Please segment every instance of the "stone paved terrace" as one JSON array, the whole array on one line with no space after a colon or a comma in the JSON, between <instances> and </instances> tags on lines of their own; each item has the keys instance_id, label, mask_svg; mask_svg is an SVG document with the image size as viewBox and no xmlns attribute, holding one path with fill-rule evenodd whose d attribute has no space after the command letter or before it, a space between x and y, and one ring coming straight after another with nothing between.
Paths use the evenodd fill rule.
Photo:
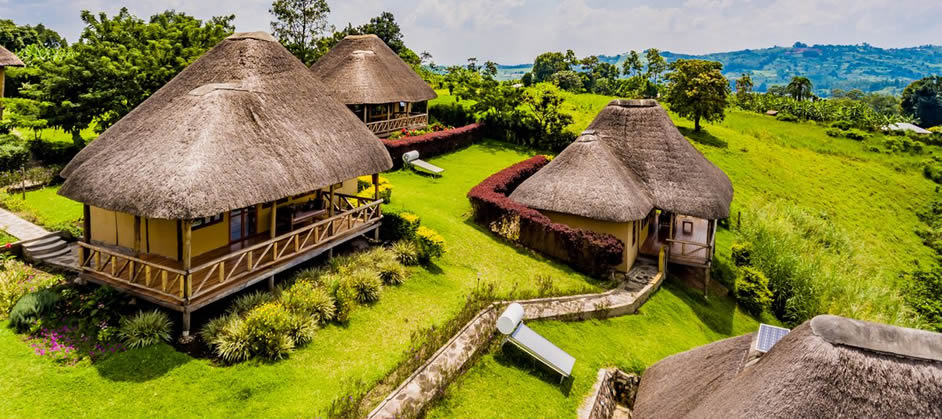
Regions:
<instances>
[{"instance_id":1,"label":"stone paved terrace","mask_svg":"<svg viewBox=\"0 0 942 419\"><path fill-rule=\"evenodd\" d=\"M22 241L36 239L44 236L48 236L50 232L34 224L23 219L9 211L0 208L0 229Z\"/></svg>"},{"instance_id":2,"label":"stone paved terrace","mask_svg":"<svg viewBox=\"0 0 942 419\"><path fill-rule=\"evenodd\" d=\"M426 362L388 396L370 413L369 418L395 418L423 410L429 402L453 380L457 373L465 368L467 363L491 340L496 330L496 320L502 311L511 301L492 304L480 312ZM653 293L663 282L664 276L659 272L655 262L640 261L623 279L619 287L603 293L516 301L525 309L524 320L552 319L573 320L615 317L634 313Z\"/></svg>"}]
</instances>

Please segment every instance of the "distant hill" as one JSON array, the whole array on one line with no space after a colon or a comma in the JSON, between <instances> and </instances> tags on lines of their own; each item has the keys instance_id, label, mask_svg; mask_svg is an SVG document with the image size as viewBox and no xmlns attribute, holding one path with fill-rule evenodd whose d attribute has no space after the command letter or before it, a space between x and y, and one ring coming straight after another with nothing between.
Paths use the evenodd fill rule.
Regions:
<instances>
[{"instance_id":1,"label":"distant hill","mask_svg":"<svg viewBox=\"0 0 942 419\"><path fill-rule=\"evenodd\" d=\"M731 79L738 78L743 73L749 73L757 91L765 91L768 86L787 83L793 76L802 75L812 80L817 95L827 96L831 89L859 89L866 92L876 92L899 94L908 83L929 75L942 74L942 46L929 45L917 47L884 49L865 44L859 45L808 45L797 43L791 47L777 47L697 55L661 52L668 61L687 58L697 58L723 62L725 75ZM508 79L517 78L531 69L530 64L507 66L499 66L499 76ZM621 66L625 54L611 56L599 56L600 60Z\"/></svg>"}]
</instances>

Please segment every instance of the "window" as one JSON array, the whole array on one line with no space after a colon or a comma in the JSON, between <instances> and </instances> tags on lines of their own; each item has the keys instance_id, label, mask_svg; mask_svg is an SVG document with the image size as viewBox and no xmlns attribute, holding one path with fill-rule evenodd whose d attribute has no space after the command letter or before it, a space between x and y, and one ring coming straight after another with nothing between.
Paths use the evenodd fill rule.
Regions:
<instances>
[{"instance_id":1,"label":"window","mask_svg":"<svg viewBox=\"0 0 942 419\"><path fill-rule=\"evenodd\" d=\"M634 246L636 242L637 232L637 222L633 221L632 222L632 246Z\"/></svg>"},{"instance_id":2,"label":"window","mask_svg":"<svg viewBox=\"0 0 942 419\"><path fill-rule=\"evenodd\" d=\"M236 242L244 240L255 234L257 223L255 206L234 210L230 212L230 242Z\"/></svg>"},{"instance_id":3,"label":"window","mask_svg":"<svg viewBox=\"0 0 942 419\"><path fill-rule=\"evenodd\" d=\"M222 222L224 218L224 214L221 213L216 215L207 217L199 218L193 220L192 229L194 230L212 225L218 223Z\"/></svg>"}]
</instances>

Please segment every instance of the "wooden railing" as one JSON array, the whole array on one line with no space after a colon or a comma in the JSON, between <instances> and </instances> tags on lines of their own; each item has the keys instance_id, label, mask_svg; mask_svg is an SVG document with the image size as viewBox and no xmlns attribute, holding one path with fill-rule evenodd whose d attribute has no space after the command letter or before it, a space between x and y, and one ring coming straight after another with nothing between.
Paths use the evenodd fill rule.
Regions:
<instances>
[{"instance_id":1,"label":"wooden railing","mask_svg":"<svg viewBox=\"0 0 942 419\"><path fill-rule=\"evenodd\" d=\"M404 129L408 129L416 127L423 127L428 125L428 114L417 114L404 117L381 121L367 123L367 127L375 134L380 135Z\"/></svg>"},{"instance_id":2,"label":"wooden railing","mask_svg":"<svg viewBox=\"0 0 942 419\"><path fill-rule=\"evenodd\" d=\"M670 245L670 257L693 258L700 258L707 259L709 258L712 246L708 244L700 243L691 241L671 239L666 240ZM680 244L680 251L678 254L674 249L674 244ZM704 251L703 256L695 254L701 251Z\"/></svg>"},{"instance_id":3,"label":"wooden railing","mask_svg":"<svg viewBox=\"0 0 942 419\"><path fill-rule=\"evenodd\" d=\"M81 242L83 253L80 269L90 272L131 287L159 293L176 301L183 302L228 286L234 282L250 277L275 265L293 258L298 255L321 246L362 226L381 219L381 202L345 195L338 202L338 207L347 209L334 216L255 245L248 247L201 264L186 271L164 266ZM350 208L355 197L358 205Z\"/></svg>"},{"instance_id":4,"label":"wooden railing","mask_svg":"<svg viewBox=\"0 0 942 419\"><path fill-rule=\"evenodd\" d=\"M143 289L177 301L182 301L185 293L187 275L184 271L156 263L147 261L115 251L93 245L80 241L79 270L93 272L125 286L137 289Z\"/></svg>"}]
</instances>

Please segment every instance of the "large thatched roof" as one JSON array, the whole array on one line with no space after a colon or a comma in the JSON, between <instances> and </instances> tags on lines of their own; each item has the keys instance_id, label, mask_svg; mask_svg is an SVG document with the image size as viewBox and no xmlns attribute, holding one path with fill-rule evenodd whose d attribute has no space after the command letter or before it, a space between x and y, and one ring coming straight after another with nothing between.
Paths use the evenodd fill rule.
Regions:
<instances>
[{"instance_id":1,"label":"large thatched roof","mask_svg":"<svg viewBox=\"0 0 942 419\"><path fill-rule=\"evenodd\" d=\"M753 364L745 362L752 346L754 334L724 340L667 358L648 368L642 377L634 407L634 417L717 417L728 418L751 417L787 418L802 417L942 417L942 334L857 321L833 316L819 316L793 330Z\"/></svg>"},{"instance_id":2,"label":"large thatched roof","mask_svg":"<svg viewBox=\"0 0 942 419\"><path fill-rule=\"evenodd\" d=\"M603 145L586 152L579 141L571 145L550 164L518 187L510 197L534 209L558 211L602 220L622 222L643 218L652 207L677 213L709 219L727 218L733 191L730 180L721 170L710 162L683 137L664 110L653 100L614 100L600 112L588 128ZM619 162L608 167L620 166L619 170L609 169L581 177L571 170L559 170L564 167L581 167L587 164L574 161L589 158ZM609 195L609 189L596 184L609 182L638 183L642 189L634 193ZM566 191L562 194L550 195L544 191ZM591 156L591 154L607 154L611 157ZM568 152L574 146L583 151ZM634 211L622 211L629 206ZM647 206L647 211L640 211Z\"/></svg>"},{"instance_id":3,"label":"large thatched roof","mask_svg":"<svg viewBox=\"0 0 942 419\"><path fill-rule=\"evenodd\" d=\"M2 46L0 46L0 67L21 67L25 64L14 54Z\"/></svg>"},{"instance_id":4,"label":"large thatched roof","mask_svg":"<svg viewBox=\"0 0 942 419\"><path fill-rule=\"evenodd\" d=\"M433 89L407 64L378 37L374 35L350 35L342 40L312 66L311 70L330 90L335 98L345 104L378 104L400 102L418 102L432 99L437 96Z\"/></svg>"},{"instance_id":5,"label":"large thatched roof","mask_svg":"<svg viewBox=\"0 0 942 419\"><path fill-rule=\"evenodd\" d=\"M653 204L640 180L610 152L594 131L587 131L547 165L528 179L512 193L511 198L521 203L539 203L540 210L568 213L608 221L620 221L643 219L650 211ZM562 183L556 179L566 179Z\"/></svg>"},{"instance_id":6,"label":"large thatched roof","mask_svg":"<svg viewBox=\"0 0 942 419\"><path fill-rule=\"evenodd\" d=\"M388 170L393 164L381 142L342 104L331 98L316 77L270 35L263 33L234 34L213 48L81 151L63 171L66 181L59 194L91 205L153 218L182 219L201 217L306 192L361 175Z\"/></svg>"}]
</instances>

